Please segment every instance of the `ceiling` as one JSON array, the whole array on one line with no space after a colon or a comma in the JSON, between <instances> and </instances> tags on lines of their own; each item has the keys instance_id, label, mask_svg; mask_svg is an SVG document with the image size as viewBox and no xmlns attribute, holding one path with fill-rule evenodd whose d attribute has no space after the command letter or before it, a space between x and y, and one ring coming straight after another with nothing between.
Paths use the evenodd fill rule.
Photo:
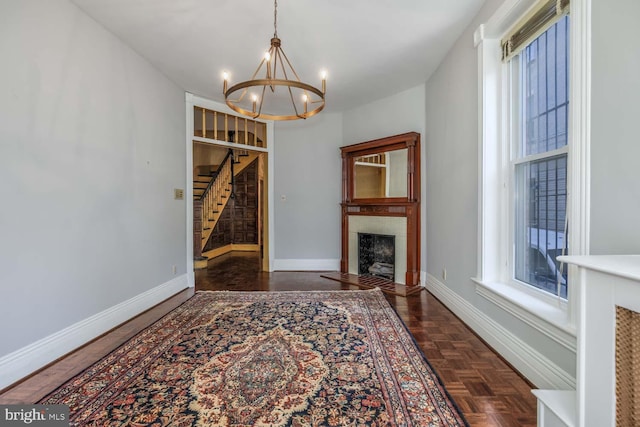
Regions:
<instances>
[{"instance_id":1,"label":"ceiling","mask_svg":"<svg viewBox=\"0 0 640 427\"><path fill-rule=\"evenodd\" d=\"M320 70L327 70L327 111L341 111L391 95L425 82L482 5L482 0L279 0L277 26L283 49L303 81L320 86ZM222 71L229 71L232 83L248 79L256 69L273 36L273 2L269 0L72 0L79 7L147 59L166 76L188 92L222 102Z\"/></svg>"}]
</instances>

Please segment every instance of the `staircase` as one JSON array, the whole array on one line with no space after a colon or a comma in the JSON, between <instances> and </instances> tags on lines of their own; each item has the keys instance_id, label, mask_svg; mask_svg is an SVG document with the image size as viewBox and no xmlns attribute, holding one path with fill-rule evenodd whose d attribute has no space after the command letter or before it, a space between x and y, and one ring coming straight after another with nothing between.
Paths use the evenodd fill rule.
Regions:
<instances>
[{"instance_id":1,"label":"staircase","mask_svg":"<svg viewBox=\"0 0 640 427\"><path fill-rule=\"evenodd\" d=\"M228 202L233 196L233 178L256 159L258 153L246 150L229 150L228 154L212 176L204 175L198 175L193 181L194 213L194 256L197 261L206 261L206 257L202 257L202 252L208 241L222 213Z\"/></svg>"},{"instance_id":2,"label":"staircase","mask_svg":"<svg viewBox=\"0 0 640 427\"><path fill-rule=\"evenodd\" d=\"M210 175L198 175L194 177L193 186L193 197L195 201L201 199L205 191L208 187L211 181L216 177L215 173Z\"/></svg>"}]
</instances>

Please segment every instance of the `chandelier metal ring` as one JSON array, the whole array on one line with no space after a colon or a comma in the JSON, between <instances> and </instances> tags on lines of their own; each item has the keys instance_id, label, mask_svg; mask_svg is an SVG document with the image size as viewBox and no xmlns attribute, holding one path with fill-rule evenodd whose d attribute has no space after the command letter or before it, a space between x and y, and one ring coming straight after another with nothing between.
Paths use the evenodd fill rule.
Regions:
<instances>
[{"instance_id":1,"label":"chandelier metal ring","mask_svg":"<svg viewBox=\"0 0 640 427\"><path fill-rule=\"evenodd\" d=\"M277 0L274 0L274 35L271 41L271 46L250 80L240 82L228 87L228 78L225 72L223 91L225 102L232 110L247 116L270 120L288 120L305 119L315 115L324 109L325 105L326 79L326 72L322 78L322 90L301 81L291 63L281 47L281 41L277 33ZM276 87L284 87L288 93L290 109L294 114L287 114L286 110L277 114L262 112L268 87L273 94ZM252 87L263 94L259 98L255 93L251 93L252 103L246 98L247 93ZM294 98L294 93L293 88L302 91L302 106ZM264 65L265 69L265 78L255 79ZM242 91L236 99L231 98L232 94ZM282 78L278 77L276 73L281 74ZM290 78L289 75L296 78Z\"/></svg>"},{"instance_id":2,"label":"chandelier metal ring","mask_svg":"<svg viewBox=\"0 0 640 427\"><path fill-rule=\"evenodd\" d=\"M308 118L317 114L323 110L325 105L325 100L324 93L317 88L306 83L294 80L274 79L255 79L238 83L228 88L224 94L226 103L230 108L239 113L253 117L258 117L270 120L294 120L302 118ZM267 86L276 86L293 87L313 93L318 96L319 100L310 102L310 104L320 104L312 110L296 115L273 115L266 113L262 113L258 116L256 112L241 107L233 102L230 96L239 91L244 89L257 88Z\"/></svg>"}]
</instances>

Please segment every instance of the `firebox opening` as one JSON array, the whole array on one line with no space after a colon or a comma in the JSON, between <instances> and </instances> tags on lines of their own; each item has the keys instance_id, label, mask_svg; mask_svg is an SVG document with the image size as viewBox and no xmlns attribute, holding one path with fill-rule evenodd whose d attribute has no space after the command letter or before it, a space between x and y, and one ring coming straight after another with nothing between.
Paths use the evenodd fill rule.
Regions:
<instances>
[{"instance_id":1,"label":"firebox opening","mask_svg":"<svg viewBox=\"0 0 640 427\"><path fill-rule=\"evenodd\" d=\"M395 236L391 235L387 235L363 233L358 233L358 275L371 276L381 277L393 281L395 276Z\"/></svg>"}]
</instances>

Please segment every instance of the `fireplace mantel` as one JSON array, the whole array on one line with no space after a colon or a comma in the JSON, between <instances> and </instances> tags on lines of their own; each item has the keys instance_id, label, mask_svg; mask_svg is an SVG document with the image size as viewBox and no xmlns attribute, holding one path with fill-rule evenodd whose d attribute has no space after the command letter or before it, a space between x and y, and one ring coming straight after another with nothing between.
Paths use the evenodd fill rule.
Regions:
<instances>
[{"instance_id":1,"label":"fireplace mantel","mask_svg":"<svg viewBox=\"0 0 640 427\"><path fill-rule=\"evenodd\" d=\"M640 312L640 255L593 255L591 256L560 256L558 260L577 267L576 284L571 290L578 294L577 318L577 374L575 391L535 390L534 394L538 397L538 425L542 427L568 426L585 427L616 427L616 307L621 307L635 312Z\"/></svg>"},{"instance_id":2,"label":"fireplace mantel","mask_svg":"<svg viewBox=\"0 0 640 427\"><path fill-rule=\"evenodd\" d=\"M405 284L412 286L419 285L420 279L420 135L415 132L403 134L341 147L342 157L342 255L340 267L342 273L349 273L349 217L354 216L365 216L380 217L383 221L385 217L401 217L406 218L406 252L406 261ZM406 179L406 189L402 188L399 195L393 194L372 196L368 193L364 197L356 191L356 167L366 158L402 153L406 150L406 165L402 163L404 169L401 174L401 179Z\"/></svg>"}]
</instances>

